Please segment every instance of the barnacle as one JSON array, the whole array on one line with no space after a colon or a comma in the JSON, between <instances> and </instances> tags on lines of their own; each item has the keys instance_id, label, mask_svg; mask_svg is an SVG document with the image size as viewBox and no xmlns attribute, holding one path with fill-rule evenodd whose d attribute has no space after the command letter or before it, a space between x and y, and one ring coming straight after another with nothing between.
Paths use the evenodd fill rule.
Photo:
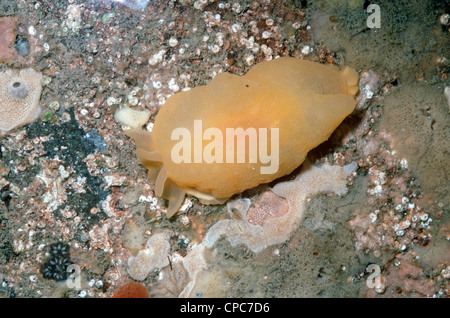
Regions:
<instances>
[{"instance_id":1,"label":"barnacle","mask_svg":"<svg viewBox=\"0 0 450 318\"><path fill-rule=\"evenodd\" d=\"M17 78L13 78L10 82L8 86L8 91L12 97L16 99L21 100L27 97L29 93L29 90L28 85L24 80Z\"/></svg>"}]
</instances>

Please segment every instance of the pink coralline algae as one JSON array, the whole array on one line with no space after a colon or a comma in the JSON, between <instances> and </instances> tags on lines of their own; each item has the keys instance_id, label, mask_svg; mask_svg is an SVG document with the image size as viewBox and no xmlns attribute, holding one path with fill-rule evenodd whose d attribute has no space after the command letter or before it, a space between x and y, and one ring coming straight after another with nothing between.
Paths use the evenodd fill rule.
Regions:
<instances>
[{"instance_id":1,"label":"pink coralline algae","mask_svg":"<svg viewBox=\"0 0 450 318\"><path fill-rule=\"evenodd\" d=\"M385 292L378 295L374 289L370 289L366 292L368 297L391 297L395 296L408 297L433 297L438 291L437 285L432 278L428 277L423 269L414 261L415 257L409 253L404 255L398 254L382 273L382 277L385 284ZM440 279L438 275L436 279Z\"/></svg>"},{"instance_id":2,"label":"pink coralline algae","mask_svg":"<svg viewBox=\"0 0 450 318\"><path fill-rule=\"evenodd\" d=\"M283 216L288 213L289 207L287 201L280 197L276 195L271 191L265 191L254 205L254 206L248 210L246 217L248 222L252 224L262 226L265 221L274 218L278 218Z\"/></svg>"},{"instance_id":3,"label":"pink coralline algae","mask_svg":"<svg viewBox=\"0 0 450 318\"><path fill-rule=\"evenodd\" d=\"M14 44L15 33L14 31L17 25L17 18L13 17L0 17L0 63L9 62L13 60L15 55L12 46L13 42Z\"/></svg>"}]
</instances>

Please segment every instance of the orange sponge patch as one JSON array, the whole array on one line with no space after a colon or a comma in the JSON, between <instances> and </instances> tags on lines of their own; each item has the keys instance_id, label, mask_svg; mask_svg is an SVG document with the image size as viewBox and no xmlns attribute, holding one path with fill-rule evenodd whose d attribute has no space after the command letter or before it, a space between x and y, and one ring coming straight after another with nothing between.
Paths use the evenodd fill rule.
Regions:
<instances>
[{"instance_id":1,"label":"orange sponge patch","mask_svg":"<svg viewBox=\"0 0 450 318\"><path fill-rule=\"evenodd\" d=\"M133 282L128 282L120 287L112 296L111 298L150 298L150 295L147 288L143 285L139 283Z\"/></svg>"}]
</instances>

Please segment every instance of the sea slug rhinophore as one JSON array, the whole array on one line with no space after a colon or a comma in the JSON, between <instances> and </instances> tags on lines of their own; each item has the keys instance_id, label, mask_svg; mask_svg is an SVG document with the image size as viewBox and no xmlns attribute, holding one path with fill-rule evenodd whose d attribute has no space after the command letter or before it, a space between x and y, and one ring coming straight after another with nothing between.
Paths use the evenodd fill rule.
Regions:
<instances>
[{"instance_id":1,"label":"sea slug rhinophore","mask_svg":"<svg viewBox=\"0 0 450 318\"><path fill-rule=\"evenodd\" d=\"M157 116L151 133L141 129L125 130L126 134L136 140L136 152L144 166L148 169L150 178L155 182L155 194L169 200L168 218L176 213L186 194L194 195L207 204L222 204L234 194L274 180L291 172L301 164L309 151L326 140L341 122L354 110L356 103L354 98L358 90L358 73L349 67L340 70L336 65L328 65L287 57L259 63L243 76L224 73L218 75L207 85L172 95L161 108ZM238 145L245 145L243 152ZM187 138L185 132L194 139ZM174 160L174 154L180 155ZM252 138L251 132L257 134Z\"/></svg>"}]
</instances>

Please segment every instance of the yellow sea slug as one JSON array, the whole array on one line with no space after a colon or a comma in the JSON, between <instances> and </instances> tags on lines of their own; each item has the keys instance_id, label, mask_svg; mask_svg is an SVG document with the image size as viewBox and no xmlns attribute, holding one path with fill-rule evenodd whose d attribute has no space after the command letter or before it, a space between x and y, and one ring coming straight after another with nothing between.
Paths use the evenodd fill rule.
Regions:
<instances>
[{"instance_id":1,"label":"yellow sea slug","mask_svg":"<svg viewBox=\"0 0 450 318\"><path fill-rule=\"evenodd\" d=\"M337 67L288 57L283 57L256 65L244 77L221 72L209 84L171 96L161 108L157 116L151 133L141 129L130 129L125 133L136 141L136 152L155 184L155 194L170 201L166 216L170 217L176 213L186 194L194 195L207 204L221 204L235 194L273 180L290 173L302 163L309 151L328 139L337 126L353 111L356 104L354 97L357 92L358 76L355 70L348 67L341 70Z\"/></svg>"}]
</instances>

